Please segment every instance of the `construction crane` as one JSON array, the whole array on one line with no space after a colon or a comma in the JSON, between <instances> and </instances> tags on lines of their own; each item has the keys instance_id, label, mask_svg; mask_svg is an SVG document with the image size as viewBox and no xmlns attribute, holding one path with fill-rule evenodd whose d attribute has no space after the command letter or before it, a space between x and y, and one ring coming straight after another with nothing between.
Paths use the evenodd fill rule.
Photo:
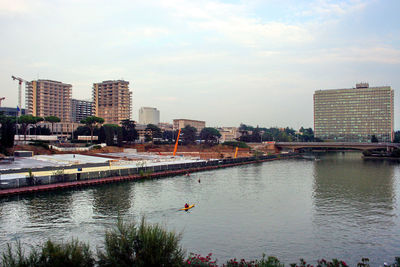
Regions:
<instances>
[{"instance_id":1,"label":"construction crane","mask_svg":"<svg viewBox=\"0 0 400 267\"><path fill-rule=\"evenodd\" d=\"M0 97L0 108L1 106L1 102L6 98L4 97Z\"/></svg>"},{"instance_id":2,"label":"construction crane","mask_svg":"<svg viewBox=\"0 0 400 267\"><path fill-rule=\"evenodd\" d=\"M13 81L14 80L18 80L19 84L18 89L18 116L22 115L21 114L22 107L21 103L22 93L22 84L23 82L27 83L27 81L23 79L18 77L12 76Z\"/></svg>"}]
</instances>

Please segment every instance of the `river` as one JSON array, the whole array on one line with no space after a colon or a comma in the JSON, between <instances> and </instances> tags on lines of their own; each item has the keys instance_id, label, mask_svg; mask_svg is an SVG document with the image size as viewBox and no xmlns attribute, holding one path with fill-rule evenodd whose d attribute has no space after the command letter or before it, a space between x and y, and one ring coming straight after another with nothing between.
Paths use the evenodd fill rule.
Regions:
<instances>
[{"instance_id":1,"label":"river","mask_svg":"<svg viewBox=\"0 0 400 267\"><path fill-rule=\"evenodd\" d=\"M127 221L139 221L143 215L150 223L160 223L168 229L183 233L182 244L187 251L205 255L211 252L220 264L233 257L250 259L261 258L262 254L277 256L286 266L303 258L308 262L315 263L317 259L339 258L354 266L364 257L369 257L373 267L393 262L395 256L400 256L400 210L399 206L400 190L400 164L395 162L363 160L360 153L347 152L322 154L317 155L318 160L303 160L295 159L274 161L197 173L161 179L107 185L82 189L43 193L32 196L14 197L0 200L0 248L3 252L7 243L19 240L24 244L40 244L49 238L58 241L76 238L89 243L94 250L102 244L105 230L114 226L118 216ZM197 204L190 212L178 211L186 202Z\"/></svg>"}]
</instances>

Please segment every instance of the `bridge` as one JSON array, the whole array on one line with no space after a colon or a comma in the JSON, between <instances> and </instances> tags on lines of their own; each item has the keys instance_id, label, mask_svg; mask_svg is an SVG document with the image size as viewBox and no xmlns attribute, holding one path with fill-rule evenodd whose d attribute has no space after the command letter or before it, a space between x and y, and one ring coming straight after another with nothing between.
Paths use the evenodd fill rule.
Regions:
<instances>
[{"instance_id":1,"label":"bridge","mask_svg":"<svg viewBox=\"0 0 400 267\"><path fill-rule=\"evenodd\" d=\"M338 149L344 149L365 150L384 149L388 150L392 150L396 148L400 148L400 143L369 143L347 142L275 142L274 144L276 149L280 150L285 149L290 149L294 151L305 148L314 148L327 149L331 148Z\"/></svg>"}]
</instances>

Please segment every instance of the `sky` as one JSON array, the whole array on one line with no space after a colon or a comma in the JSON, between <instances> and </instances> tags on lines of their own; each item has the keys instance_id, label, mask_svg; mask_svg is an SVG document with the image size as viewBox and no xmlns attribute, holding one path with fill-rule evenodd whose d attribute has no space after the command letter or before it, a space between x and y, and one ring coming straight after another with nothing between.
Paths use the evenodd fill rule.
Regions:
<instances>
[{"instance_id":1,"label":"sky","mask_svg":"<svg viewBox=\"0 0 400 267\"><path fill-rule=\"evenodd\" d=\"M207 126L237 126L241 123L254 126L273 127L313 127L313 94L315 90L324 89L353 88L357 82L369 82L370 86L391 86L395 92L395 129L400 129L400 15L400 0L346 0L340 1L318 0L251 0L247 1L183 0L104 1L100 0L0 0L0 97L6 97L1 106L13 107L17 106L18 84L10 78L12 74L26 80L47 79L72 84L73 98L91 100L93 82L122 79L129 81L133 96L133 119L138 121L138 109L143 106L156 107L160 112L161 122L171 122L178 118L205 120Z\"/></svg>"}]
</instances>

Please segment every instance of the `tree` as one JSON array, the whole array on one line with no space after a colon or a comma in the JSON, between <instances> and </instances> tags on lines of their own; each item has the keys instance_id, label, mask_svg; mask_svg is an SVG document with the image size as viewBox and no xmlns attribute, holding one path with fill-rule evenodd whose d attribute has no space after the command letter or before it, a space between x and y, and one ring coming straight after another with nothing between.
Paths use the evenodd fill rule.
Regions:
<instances>
[{"instance_id":1,"label":"tree","mask_svg":"<svg viewBox=\"0 0 400 267\"><path fill-rule=\"evenodd\" d=\"M220 132L217 129L209 127L204 127L200 133L200 139L205 141L208 144L216 144L221 136Z\"/></svg>"},{"instance_id":2,"label":"tree","mask_svg":"<svg viewBox=\"0 0 400 267\"><path fill-rule=\"evenodd\" d=\"M35 128L35 135L37 135L37 129L38 125L37 124L45 119L42 117L34 117L35 124L34 122Z\"/></svg>"},{"instance_id":3,"label":"tree","mask_svg":"<svg viewBox=\"0 0 400 267\"><path fill-rule=\"evenodd\" d=\"M110 146L114 145L114 139L117 134L117 140L118 142L118 135L121 129L122 128L118 125L114 124L104 124L100 129L100 133L104 133L105 137L105 141L108 146ZM101 141L103 141L103 138L101 138ZM122 145L122 140L120 140L120 141ZM121 137L121 136L119 137L120 139Z\"/></svg>"},{"instance_id":4,"label":"tree","mask_svg":"<svg viewBox=\"0 0 400 267\"><path fill-rule=\"evenodd\" d=\"M297 137L298 137L298 141L305 142L310 142L314 141L314 133L312 129L313 128L305 128L301 127L299 130L299 134L300 133Z\"/></svg>"},{"instance_id":5,"label":"tree","mask_svg":"<svg viewBox=\"0 0 400 267\"><path fill-rule=\"evenodd\" d=\"M123 141L132 142L137 139L138 139L138 134L135 128L135 121L127 119L122 121L121 120L122 128L122 135Z\"/></svg>"},{"instance_id":6,"label":"tree","mask_svg":"<svg viewBox=\"0 0 400 267\"><path fill-rule=\"evenodd\" d=\"M15 127L15 118L13 117L5 116L2 114L0 114L0 122L1 126L0 133L0 147L1 149L5 148L9 148L13 146L14 145Z\"/></svg>"},{"instance_id":7,"label":"tree","mask_svg":"<svg viewBox=\"0 0 400 267\"><path fill-rule=\"evenodd\" d=\"M394 138L393 142L396 143L400 143L400 131L396 131L394 134Z\"/></svg>"},{"instance_id":8,"label":"tree","mask_svg":"<svg viewBox=\"0 0 400 267\"><path fill-rule=\"evenodd\" d=\"M26 137L27 131L29 127L29 125L35 124L36 122L35 116L31 115L20 115L17 120L20 125L21 123L21 129L24 135L24 139L26 142Z\"/></svg>"},{"instance_id":9,"label":"tree","mask_svg":"<svg viewBox=\"0 0 400 267\"><path fill-rule=\"evenodd\" d=\"M104 119L99 117L93 116L89 116L82 120L81 119L81 123L85 124L90 130L91 134L91 143L93 143L93 133L95 126L97 126L99 123L100 125L104 123Z\"/></svg>"},{"instance_id":10,"label":"tree","mask_svg":"<svg viewBox=\"0 0 400 267\"><path fill-rule=\"evenodd\" d=\"M191 144L195 143L196 137L196 135L197 129L189 125L187 125L181 130L181 134L184 146L185 145Z\"/></svg>"},{"instance_id":11,"label":"tree","mask_svg":"<svg viewBox=\"0 0 400 267\"><path fill-rule=\"evenodd\" d=\"M177 134L173 131L169 131L167 130L162 133L162 137L164 140L168 140L169 142L173 142L172 141Z\"/></svg>"},{"instance_id":12,"label":"tree","mask_svg":"<svg viewBox=\"0 0 400 267\"><path fill-rule=\"evenodd\" d=\"M155 138L162 138L162 134L161 129L157 126L153 124L148 124L146 128L146 130L150 130L151 132L151 136L149 136L145 139L151 139L148 141L152 141L154 137Z\"/></svg>"},{"instance_id":13,"label":"tree","mask_svg":"<svg viewBox=\"0 0 400 267\"><path fill-rule=\"evenodd\" d=\"M53 116L48 116L44 118L44 120L51 123L52 127L52 130L51 131L53 136L54 128L53 130L54 124L55 123L57 123L61 121L59 117Z\"/></svg>"},{"instance_id":14,"label":"tree","mask_svg":"<svg viewBox=\"0 0 400 267\"><path fill-rule=\"evenodd\" d=\"M372 135L371 138L371 143L378 143L379 142L377 137L375 136L377 135Z\"/></svg>"}]
</instances>

